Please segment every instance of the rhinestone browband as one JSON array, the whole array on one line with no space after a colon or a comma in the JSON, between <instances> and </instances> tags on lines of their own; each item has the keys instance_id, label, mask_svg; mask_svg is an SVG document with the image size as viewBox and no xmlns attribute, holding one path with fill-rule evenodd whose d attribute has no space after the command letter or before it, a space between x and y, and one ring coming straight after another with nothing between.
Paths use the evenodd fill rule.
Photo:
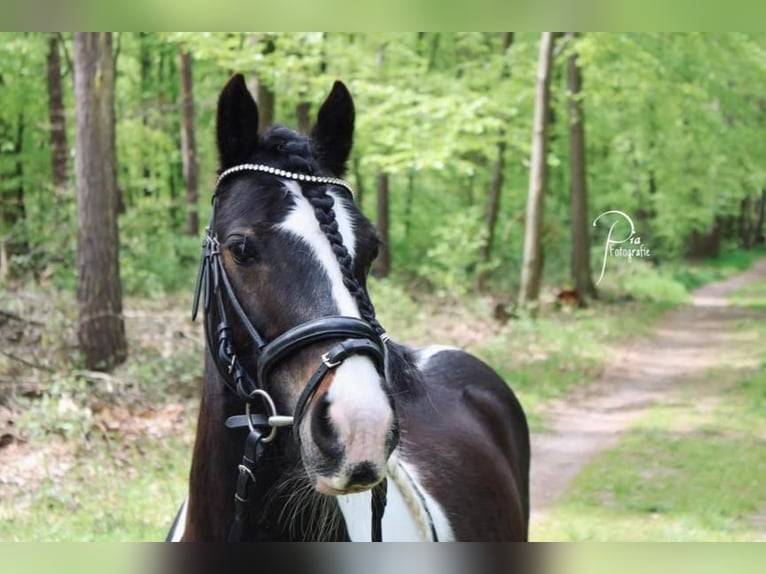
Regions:
<instances>
[{"instance_id":1,"label":"rhinestone browband","mask_svg":"<svg viewBox=\"0 0 766 574\"><path fill-rule=\"evenodd\" d=\"M218 177L216 183L217 188L224 178L233 173L244 171L254 171L268 173L272 174L276 176L299 181L305 181L313 183L323 183L341 186L347 190L354 196L354 192L351 186L345 181L339 178L315 176L297 173L284 170L261 164L240 164L224 170Z\"/></svg>"}]
</instances>

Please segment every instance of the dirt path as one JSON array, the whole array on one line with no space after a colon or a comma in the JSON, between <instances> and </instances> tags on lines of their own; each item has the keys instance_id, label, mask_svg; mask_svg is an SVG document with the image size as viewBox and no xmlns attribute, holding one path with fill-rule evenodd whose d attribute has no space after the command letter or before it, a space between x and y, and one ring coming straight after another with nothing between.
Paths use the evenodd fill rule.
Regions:
<instances>
[{"instance_id":1,"label":"dirt path","mask_svg":"<svg viewBox=\"0 0 766 574\"><path fill-rule=\"evenodd\" d=\"M730 363L742 366L753 359L745 352L749 345L740 345L753 335L737 330L737 321L749 315L745 310L727 306L727 298L731 293L748 284L766 279L766 260L759 262L750 270L725 281L709 284L692 293L692 303L671 313L661 322L652 338L635 343L617 352L597 383L550 405L544 414L548 431L532 435L531 503L532 507L532 528L544 519L550 506L562 495L572 480L593 457L616 444L621 434L640 416L688 379L700 375L708 369Z\"/></svg>"}]
</instances>

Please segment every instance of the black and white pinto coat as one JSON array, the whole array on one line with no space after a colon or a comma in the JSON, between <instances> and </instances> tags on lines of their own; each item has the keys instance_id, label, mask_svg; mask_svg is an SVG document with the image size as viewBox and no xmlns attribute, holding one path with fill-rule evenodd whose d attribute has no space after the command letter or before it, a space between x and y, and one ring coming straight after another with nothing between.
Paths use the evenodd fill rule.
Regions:
<instances>
[{"instance_id":1,"label":"black and white pinto coat","mask_svg":"<svg viewBox=\"0 0 766 574\"><path fill-rule=\"evenodd\" d=\"M382 521L383 541L518 541L528 539L530 438L523 408L506 382L481 360L459 349L439 346L412 348L389 341L385 380L393 403L400 440L385 464L388 483L388 501ZM268 248L283 254L269 276L278 277L277 265L301 270L283 291L298 314L293 323L325 315L361 316L358 302L344 285L342 272L325 235L319 229L303 182L261 174L246 174L227 184L220 209L219 236L244 223L258 230L266 218L271 233ZM370 491L329 496L317 492L302 466L301 455L289 430L282 430L259 469L245 540L371 540L371 495ZM351 145L353 105L346 89L338 82L322 108L311 139L281 127L257 137L257 108L239 75L226 86L219 103L218 135L223 169L244 161L268 163L287 170L341 176ZM209 349L206 354L205 382L190 478L189 494L169 538L173 540L225 540L232 517L232 496L246 431L225 429L225 418L243 413L243 403L226 389ZM355 417L366 411L374 415L386 397L379 383L372 379L368 359L354 356L336 370L326 394L347 401L337 416ZM348 194L328 186L340 232L354 260L356 273L363 286L374 254L375 232ZM295 372L305 372L318 357L299 357ZM282 410L289 409L290 393L275 394ZM263 328L269 337L279 333L273 322ZM231 266L235 289L244 284L235 274L241 270Z\"/></svg>"}]
</instances>

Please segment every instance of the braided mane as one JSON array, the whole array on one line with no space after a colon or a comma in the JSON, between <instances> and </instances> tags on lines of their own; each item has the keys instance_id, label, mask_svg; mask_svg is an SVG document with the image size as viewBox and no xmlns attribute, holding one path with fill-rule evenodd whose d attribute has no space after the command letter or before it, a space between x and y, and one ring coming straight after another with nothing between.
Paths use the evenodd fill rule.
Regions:
<instances>
[{"instance_id":1,"label":"braided mane","mask_svg":"<svg viewBox=\"0 0 766 574\"><path fill-rule=\"evenodd\" d=\"M354 274L352 257L343 242L334 210L334 198L328 194L326 186L304 186L303 193L314 209L315 216L322 231L328 240L341 268L344 284L356 301L362 318L370 324L380 336L384 335L385 331L376 318L375 310L366 290L361 285Z\"/></svg>"}]
</instances>

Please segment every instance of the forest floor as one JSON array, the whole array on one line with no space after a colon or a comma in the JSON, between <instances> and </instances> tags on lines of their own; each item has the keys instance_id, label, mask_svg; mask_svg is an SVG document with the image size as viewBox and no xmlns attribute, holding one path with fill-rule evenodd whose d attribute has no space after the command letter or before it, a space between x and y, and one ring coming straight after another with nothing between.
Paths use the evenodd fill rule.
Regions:
<instances>
[{"instance_id":1,"label":"forest floor","mask_svg":"<svg viewBox=\"0 0 766 574\"><path fill-rule=\"evenodd\" d=\"M601 301L586 309L549 308L536 319L497 317L497 300L486 298L452 301L429 295L412 295L391 284L376 284L373 293L381 320L399 339L416 344L438 342L467 348L498 369L521 398L533 432L533 539L598 539L623 516L609 516L597 523L578 524L578 519L619 503L604 468L627 466L625 459L604 460L636 432L635 424L648 416L680 420L679 411L657 413L655 404L681 405L682 400L668 398L697 376L703 414L716 414L716 423L735 420L748 428L726 428L737 443L722 442L715 452L735 456L753 469L739 473L736 459L730 463L743 480L766 474L748 448L761 445L766 401L766 379L746 386L742 405L757 405L750 410L726 410L732 403L721 389L742 387L742 377L710 375L710 369L735 364L738 375L756 366L755 348L766 339L766 291L740 294L736 305L725 305L728 295L765 277L766 260L749 271L694 292L690 305L669 311L679 302L622 300ZM201 375L202 337L200 324L188 321L187 297L129 298L124 306L131 358L110 375L76 369L76 306L71 293L22 288L0 292L0 340L0 540L161 540L186 489ZM662 451L668 437L640 434L626 445L635 464L654 454L640 451L647 445ZM736 533L739 538L757 537L766 508L739 508L753 529ZM709 482L700 485L704 495L718 488L718 476L712 472ZM624 491L646 478L639 467ZM676 476L663 467L654 469L655 477ZM617 530L629 538L643 537L630 529ZM711 421L706 418L705 439L709 438ZM736 483L744 498L749 487ZM703 530L695 537L704 539L712 530ZM578 478L591 474L590 480L578 485ZM672 455L687 461L686 451ZM638 501L653 510L657 503ZM684 540L684 533L665 536Z\"/></svg>"},{"instance_id":2,"label":"forest floor","mask_svg":"<svg viewBox=\"0 0 766 574\"><path fill-rule=\"evenodd\" d=\"M762 410L766 389L766 288L766 259L746 271L727 280L707 284L691 293L691 303L667 314L650 337L634 341L614 354L598 381L548 403L540 413L546 421L545 431L533 433L531 482L532 538L565 539L644 539L648 527L637 525L641 518L670 520L662 515L683 514L682 524L688 535L691 521L702 539L716 538L708 516L694 517L676 496L706 478L710 491L702 495L713 500L722 498L721 491L738 488L740 495L752 500L732 501L710 512L730 519L723 529L744 539L766 538L766 489L763 485L766 467L766 413ZM598 504L611 510L607 526L590 523L572 524ZM676 526L663 525L649 539L675 539L680 535ZM647 483L673 483L676 493L648 491ZM574 480L587 466L590 475L572 487ZM750 515L751 523L742 529L734 523ZM696 501L696 513L708 502L701 498ZM629 525L615 528L615 520L622 520ZM727 460L727 450L739 459ZM564 512L557 505L563 497ZM732 428L738 419L742 428ZM665 433L659 441L658 431Z\"/></svg>"}]
</instances>

